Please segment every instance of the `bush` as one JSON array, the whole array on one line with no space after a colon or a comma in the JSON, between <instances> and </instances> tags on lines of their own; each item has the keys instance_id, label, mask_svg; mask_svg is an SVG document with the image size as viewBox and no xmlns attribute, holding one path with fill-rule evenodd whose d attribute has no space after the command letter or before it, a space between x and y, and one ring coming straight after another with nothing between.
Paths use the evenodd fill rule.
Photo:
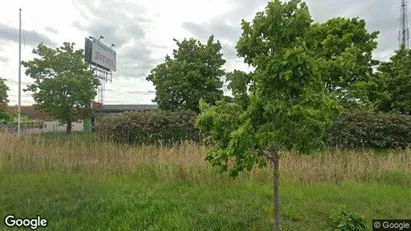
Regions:
<instances>
[{"instance_id":1,"label":"bush","mask_svg":"<svg viewBox=\"0 0 411 231\"><path fill-rule=\"evenodd\" d=\"M96 124L96 133L98 138L121 143L138 144L152 144L161 141L164 143L172 143L182 141L199 141L201 137L200 133L194 126L195 121L197 114L192 111L178 111L174 112L164 111L137 111L103 116L97 119ZM382 149L389 149L406 148L411 146L411 116L355 110L353 111L345 111L336 119L326 135L326 142L329 147L335 147L345 149L361 148Z\"/></svg>"},{"instance_id":2,"label":"bush","mask_svg":"<svg viewBox=\"0 0 411 231\"><path fill-rule=\"evenodd\" d=\"M151 144L161 142L165 144L169 144L182 141L198 141L200 138L200 133L194 126L196 115L196 113L192 111L179 111L171 112L170 111L158 111L146 111L126 112L118 114L103 116L96 121L96 133L98 138L104 140L108 140L120 143L139 144Z\"/></svg>"},{"instance_id":3,"label":"bush","mask_svg":"<svg viewBox=\"0 0 411 231\"><path fill-rule=\"evenodd\" d=\"M349 211L347 211L341 210L331 215L331 219L333 227L337 230L346 231L363 231L367 229L367 226L366 221L363 216L360 215L360 214Z\"/></svg>"},{"instance_id":4,"label":"bush","mask_svg":"<svg viewBox=\"0 0 411 231\"><path fill-rule=\"evenodd\" d=\"M327 141L328 146L343 148L361 148L384 149L393 149L410 147L411 141L411 116L385 113L376 113L368 111L360 111L344 111L340 116L333 124L327 135Z\"/></svg>"}]
</instances>

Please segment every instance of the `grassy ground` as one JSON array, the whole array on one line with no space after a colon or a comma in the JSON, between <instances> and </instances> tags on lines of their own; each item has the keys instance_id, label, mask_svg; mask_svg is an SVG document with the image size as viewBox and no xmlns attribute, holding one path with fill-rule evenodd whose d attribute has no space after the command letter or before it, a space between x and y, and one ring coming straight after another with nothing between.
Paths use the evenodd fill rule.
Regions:
<instances>
[{"instance_id":1,"label":"grassy ground","mask_svg":"<svg viewBox=\"0 0 411 231\"><path fill-rule=\"evenodd\" d=\"M185 144L175 147L153 146L131 147L97 143L92 135L80 134L68 137L64 135L43 135L18 140L14 136L0 134L0 217L11 213L21 217L33 217L40 215L50 220L48 230L235 230L272 230L272 203L271 169L256 169L249 173L245 173L235 180L220 174L203 160L206 147L193 144ZM282 230L331 230L329 217L332 212L342 206L364 215L370 228L372 218L411 218L411 153L407 151L385 153L336 151L331 153L321 153L310 156L299 156L288 153L283 153L281 165ZM6 227L0 223L0 230Z\"/></svg>"}]
</instances>

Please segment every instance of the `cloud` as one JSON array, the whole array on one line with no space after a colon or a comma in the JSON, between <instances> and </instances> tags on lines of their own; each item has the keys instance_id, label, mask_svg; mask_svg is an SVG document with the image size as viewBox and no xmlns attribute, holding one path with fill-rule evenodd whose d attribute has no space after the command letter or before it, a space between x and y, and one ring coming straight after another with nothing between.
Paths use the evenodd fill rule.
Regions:
<instances>
[{"instance_id":1,"label":"cloud","mask_svg":"<svg viewBox=\"0 0 411 231\"><path fill-rule=\"evenodd\" d=\"M191 33L196 37L200 38L201 40L205 40L212 34L217 38L219 39L232 41L233 40L240 36L241 32L240 27L238 26L229 25L228 23L222 22L221 22L219 18L215 18L210 21L211 22L201 23L183 22L183 28L190 32Z\"/></svg>"},{"instance_id":2,"label":"cloud","mask_svg":"<svg viewBox=\"0 0 411 231\"><path fill-rule=\"evenodd\" d=\"M329 19L340 16L349 18L358 17L365 20L367 28L369 32L380 31L377 41L378 42L378 46L374 53L374 58L385 60L391 56L394 50L398 48L399 44L398 40L399 20L398 22L400 10L399 11L400 1L395 2L391 1L332 1L328 4L319 4L319 1L313 0L308 0L308 6L314 19L320 22L324 22Z\"/></svg>"},{"instance_id":3,"label":"cloud","mask_svg":"<svg viewBox=\"0 0 411 231\"><path fill-rule=\"evenodd\" d=\"M133 91L129 91L125 92L128 94L132 94L147 95L151 95L156 93L156 91L152 90L146 90L148 91L140 90L134 90Z\"/></svg>"},{"instance_id":4,"label":"cloud","mask_svg":"<svg viewBox=\"0 0 411 231\"><path fill-rule=\"evenodd\" d=\"M167 46L163 45L154 44L150 47L157 49L167 49Z\"/></svg>"},{"instance_id":5,"label":"cloud","mask_svg":"<svg viewBox=\"0 0 411 231\"><path fill-rule=\"evenodd\" d=\"M48 32L55 34L59 33L58 32L58 30L54 28L46 26L44 29Z\"/></svg>"},{"instance_id":6,"label":"cloud","mask_svg":"<svg viewBox=\"0 0 411 231\"><path fill-rule=\"evenodd\" d=\"M142 6L129 2L123 1L120 3L113 1L73 1L73 4L82 17L73 22L72 26L94 37L104 36L103 42L110 44L115 44L115 49L117 53L117 71L112 78L123 78L128 79L145 78L149 72L159 60L152 58L152 49L164 49L168 47L157 45L150 45L150 41L146 36L147 27L154 22L145 16L146 9Z\"/></svg>"},{"instance_id":7,"label":"cloud","mask_svg":"<svg viewBox=\"0 0 411 231\"><path fill-rule=\"evenodd\" d=\"M194 36L202 40L206 40L212 33L218 40L224 40L228 41L232 43L236 43L239 38L241 34L241 21L243 18L247 18L254 15L257 11L262 11L267 3L267 1L251 1L236 1L231 3L230 6L231 10L228 11L211 19L207 22L200 23L186 22L182 24L183 28L188 31Z\"/></svg>"},{"instance_id":8,"label":"cloud","mask_svg":"<svg viewBox=\"0 0 411 231\"><path fill-rule=\"evenodd\" d=\"M41 42L42 42L47 45L54 46L56 46L56 43L46 36L35 31L27 30L23 30L22 33L22 42L23 42L28 45L32 45L35 46ZM0 24L0 40L8 42L18 43L19 41L19 30L20 29L11 27L5 24Z\"/></svg>"},{"instance_id":9,"label":"cloud","mask_svg":"<svg viewBox=\"0 0 411 231\"><path fill-rule=\"evenodd\" d=\"M145 9L138 5L128 2L122 1L120 5L118 2L112 1L73 1L73 4L82 17L82 20L89 23L82 23L78 20L73 22L72 26L94 37L104 36L108 43L117 45L115 47L123 47L131 39L143 39L146 35L145 27L152 22L152 21L144 17Z\"/></svg>"},{"instance_id":10,"label":"cloud","mask_svg":"<svg viewBox=\"0 0 411 231\"><path fill-rule=\"evenodd\" d=\"M9 58L8 57L4 57L0 56L0 63L7 64L9 62Z\"/></svg>"},{"instance_id":11,"label":"cloud","mask_svg":"<svg viewBox=\"0 0 411 231\"><path fill-rule=\"evenodd\" d=\"M339 17L353 18L356 17L366 20L368 32L381 31L377 40L378 46L374 53L374 57L381 60L386 60L399 45L398 39L399 21L399 9L400 3L393 3L393 1L329 1L307 0L307 4L311 14L315 22L324 22L332 18ZM241 28L240 24L241 20L251 21L254 17L256 12L263 11L268 1L253 1L237 1L232 5L230 10L205 22L197 23L186 21L181 24L183 28L197 38L201 40L206 40L212 34L222 42L224 55L228 59L236 59L235 45L241 35Z\"/></svg>"},{"instance_id":12,"label":"cloud","mask_svg":"<svg viewBox=\"0 0 411 231\"><path fill-rule=\"evenodd\" d=\"M17 86L18 84L18 80L9 78L6 78L6 82L7 80L6 84L10 85L14 85ZM31 82L22 80L21 83L22 89L26 88L28 84L29 85L33 84L33 82Z\"/></svg>"},{"instance_id":13,"label":"cloud","mask_svg":"<svg viewBox=\"0 0 411 231\"><path fill-rule=\"evenodd\" d=\"M222 51L226 60L235 59L237 58L237 55L235 47L235 43L231 42L222 42Z\"/></svg>"},{"instance_id":14,"label":"cloud","mask_svg":"<svg viewBox=\"0 0 411 231\"><path fill-rule=\"evenodd\" d=\"M135 78L145 79L149 73L151 69L155 67L157 63L161 62L161 60L152 58L152 53L151 49L147 46L143 44L136 41L130 41L128 44L117 51L117 55L118 71L115 75L120 78L137 79Z\"/></svg>"}]
</instances>

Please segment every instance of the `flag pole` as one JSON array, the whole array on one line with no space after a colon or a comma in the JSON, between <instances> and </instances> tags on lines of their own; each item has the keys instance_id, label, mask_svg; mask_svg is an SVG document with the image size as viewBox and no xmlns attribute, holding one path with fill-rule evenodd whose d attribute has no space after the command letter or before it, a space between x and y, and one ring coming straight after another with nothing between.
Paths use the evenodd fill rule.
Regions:
<instances>
[{"instance_id":1,"label":"flag pole","mask_svg":"<svg viewBox=\"0 0 411 231\"><path fill-rule=\"evenodd\" d=\"M22 9L20 7L19 12L19 53L18 78L18 136L22 135L21 134L21 13Z\"/></svg>"}]
</instances>

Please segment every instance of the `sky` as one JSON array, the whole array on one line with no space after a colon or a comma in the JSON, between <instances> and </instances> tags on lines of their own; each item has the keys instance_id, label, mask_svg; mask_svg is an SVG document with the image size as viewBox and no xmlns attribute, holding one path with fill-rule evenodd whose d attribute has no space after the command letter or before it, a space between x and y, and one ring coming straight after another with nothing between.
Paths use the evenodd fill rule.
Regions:
<instances>
[{"instance_id":1,"label":"sky","mask_svg":"<svg viewBox=\"0 0 411 231\"><path fill-rule=\"evenodd\" d=\"M171 54L176 45L173 39L181 40L192 37L204 42L212 34L221 42L226 63L223 69L230 71L237 69L246 71L250 70L236 54L235 46L241 34L240 19L251 21L257 11L263 11L267 0L147 0L36 0L4 0L0 9L0 77L5 78L10 89L9 94L10 105L16 105L18 101L18 48L19 8L22 8L22 60L28 61L36 57L31 53L40 41L51 47L61 46L65 41L75 43L77 49L84 49L84 38L90 36L97 37L104 36L103 43L114 44L117 55L117 72L114 72L112 82L105 83L104 104L153 104L152 100L155 96L155 88L146 78L151 69L162 62L167 54ZM366 20L368 31L380 31L378 39L378 48L373 55L375 59L387 61L398 46L398 37L400 10L400 0L306 0L314 21L323 22L334 17L359 17ZM22 105L30 105L34 103L31 93L22 91ZM22 89L34 81L25 74L22 66Z\"/></svg>"}]
</instances>

